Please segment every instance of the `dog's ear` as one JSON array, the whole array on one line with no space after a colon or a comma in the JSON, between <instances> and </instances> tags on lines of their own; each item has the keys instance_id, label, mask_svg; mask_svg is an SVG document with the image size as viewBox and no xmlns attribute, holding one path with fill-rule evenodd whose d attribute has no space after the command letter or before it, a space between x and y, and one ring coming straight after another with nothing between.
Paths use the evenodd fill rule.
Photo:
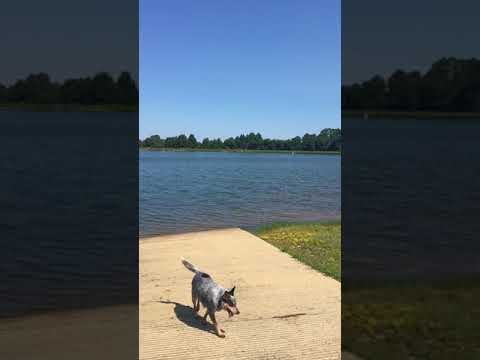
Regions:
<instances>
[{"instance_id":1,"label":"dog's ear","mask_svg":"<svg viewBox=\"0 0 480 360\"><path fill-rule=\"evenodd\" d=\"M229 291L227 292L233 296L234 295L235 287L235 286Z\"/></svg>"}]
</instances>

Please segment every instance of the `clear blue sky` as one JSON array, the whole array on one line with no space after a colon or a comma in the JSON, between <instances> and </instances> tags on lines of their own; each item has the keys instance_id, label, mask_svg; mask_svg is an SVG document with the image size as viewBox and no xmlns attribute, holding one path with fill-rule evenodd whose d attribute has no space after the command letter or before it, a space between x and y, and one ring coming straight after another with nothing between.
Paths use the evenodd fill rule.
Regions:
<instances>
[{"instance_id":1,"label":"clear blue sky","mask_svg":"<svg viewBox=\"0 0 480 360\"><path fill-rule=\"evenodd\" d=\"M308 132L315 133L326 127L340 127L340 76L341 71L340 48L340 0L241 0L140 0L140 138L157 133L162 137L193 133L198 139L235 136L246 132L260 132L264 137L288 138Z\"/></svg>"}]
</instances>

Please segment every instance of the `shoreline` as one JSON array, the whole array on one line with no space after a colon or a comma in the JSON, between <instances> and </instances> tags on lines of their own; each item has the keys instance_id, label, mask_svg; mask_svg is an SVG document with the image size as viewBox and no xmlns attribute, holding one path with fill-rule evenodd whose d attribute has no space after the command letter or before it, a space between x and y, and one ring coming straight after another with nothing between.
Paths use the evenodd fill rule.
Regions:
<instances>
[{"instance_id":1,"label":"shoreline","mask_svg":"<svg viewBox=\"0 0 480 360\"><path fill-rule=\"evenodd\" d=\"M177 236L182 235L193 235L204 232L209 231L213 232L217 231L221 231L235 229L240 229L246 231L255 235L258 232L264 229L273 227L295 225L300 226L304 225L321 224L341 224L341 215L324 218L320 220L292 221L277 221L265 223L255 227L249 229L244 227L238 226L232 226L212 228L195 230L178 232L170 233L166 233L138 234L139 241L144 241L152 238L165 237Z\"/></svg>"},{"instance_id":2,"label":"shoreline","mask_svg":"<svg viewBox=\"0 0 480 360\"><path fill-rule=\"evenodd\" d=\"M171 233L161 234L163 233L155 234L139 235L139 242L143 242L144 241L161 237L180 237L184 235L187 236L193 235L197 235L204 232L217 232L240 229L245 230L239 227L231 226L232 227L216 228L201 230L186 231L177 233Z\"/></svg>"},{"instance_id":3,"label":"shoreline","mask_svg":"<svg viewBox=\"0 0 480 360\"><path fill-rule=\"evenodd\" d=\"M274 153L283 154L288 154L313 155L341 155L341 151L301 151L279 150L266 150L234 149L211 149L189 148L159 148L143 147L139 147L139 151L154 152L214 152L237 153L255 153L276 154Z\"/></svg>"},{"instance_id":4,"label":"shoreline","mask_svg":"<svg viewBox=\"0 0 480 360\"><path fill-rule=\"evenodd\" d=\"M446 112L424 111L404 111L382 110L345 110L341 109L341 118L358 118L365 119L365 114L367 114L367 119L377 119L386 117L390 119L416 119L420 120L435 119L448 119L452 120L457 119L465 119L480 120L480 112Z\"/></svg>"},{"instance_id":5,"label":"shoreline","mask_svg":"<svg viewBox=\"0 0 480 360\"><path fill-rule=\"evenodd\" d=\"M15 103L0 103L0 111L22 111L45 112L138 112L139 109L138 105L107 104L90 105L74 104L37 104Z\"/></svg>"}]
</instances>

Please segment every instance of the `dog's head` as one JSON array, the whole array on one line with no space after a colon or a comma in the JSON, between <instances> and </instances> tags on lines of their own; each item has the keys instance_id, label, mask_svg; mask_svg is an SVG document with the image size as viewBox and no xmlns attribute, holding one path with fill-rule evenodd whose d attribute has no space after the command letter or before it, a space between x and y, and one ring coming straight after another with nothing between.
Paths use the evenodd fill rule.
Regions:
<instances>
[{"instance_id":1,"label":"dog's head","mask_svg":"<svg viewBox=\"0 0 480 360\"><path fill-rule=\"evenodd\" d=\"M226 290L223 295L222 298L223 309L227 311L229 315L229 317L240 314L240 313L237 307L236 300L235 295L234 297L235 286L230 290Z\"/></svg>"}]
</instances>

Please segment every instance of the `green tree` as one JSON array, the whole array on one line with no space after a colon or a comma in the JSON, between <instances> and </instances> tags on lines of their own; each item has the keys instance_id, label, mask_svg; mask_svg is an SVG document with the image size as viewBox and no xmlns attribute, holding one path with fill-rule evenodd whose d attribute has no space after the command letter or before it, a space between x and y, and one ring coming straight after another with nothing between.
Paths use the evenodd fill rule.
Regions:
<instances>
[{"instance_id":1,"label":"green tree","mask_svg":"<svg viewBox=\"0 0 480 360\"><path fill-rule=\"evenodd\" d=\"M388 81L389 98L390 108L405 110L417 110L420 104L420 88L421 76L419 72L413 72L407 73L397 69L390 77Z\"/></svg>"},{"instance_id":2,"label":"green tree","mask_svg":"<svg viewBox=\"0 0 480 360\"><path fill-rule=\"evenodd\" d=\"M111 104L115 103L116 87L115 83L111 75L105 72L101 72L94 76L91 86L92 86L93 95L94 103L97 104Z\"/></svg>"},{"instance_id":3,"label":"green tree","mask_svg":"<svg viewBox=\"0 0 480 360\"><path fill-rule=\"evenodd\" d=\"M365 109L380 109L384 108L387 104L386 91L386 83L382 76L377 75L362 84L362 92L361 97L362 107Z\"/></svg>"},{"instance_id":4,"label":"green tree","mask_svg":"<svg viewBox=\"0 0 480 360\"><path fill-rule=\"evenodd\" d=\"M178 137L167 137L165 140L165 147L168 148L178 148Z\"/></svg>"},{"instance_id":5,"label":"green tree","mask_svg":"<svg viewBox=\"0 0 480 360\"><path fill-rule=\"evenodd\" d=\"M230 137L224 141L224 147L228 149L235 149L236 147L236 143L234 138Z\"/></svg>"},{"instance_id":6,"label":"green tree","mask_svg":"<svg viewBox=\"0 0 480 360\"><path fill-rule=\"evenodd\" d=\"M205 149L248 149L287 150L294 151L303 150L307 151L320 150L337 150L341 149L341 129L325 128L318 135L306 133L301 139L299 136L286 140L263 138L260 133L251 133L244 135L237 136L236 138L230 137L223 141L219 138L214 139L204 138L202 142L198 143L194 135L190 134L187 138L184 134L174 137L168 137L164 140L158 135L154 135L146 138L143 141L139 140L140 146L149 147L184 148L190 148L199 147Z\"/></svg>"},{"instance_id":7,"label":"green tree","mask_svg":"<svg viewBox=\"0 0 480 360\"><path fill-rule=\"evenodd\" d=\"M258 133L256 134L252 132L248 134L245 139L245 148L248 149L257 149L262 145L263 141L262 136Z\"/></svg>"},{"instance_id":8,"label":"green tree","mask_svg":"<svg viewBox=\"0 0 480 360\"><path fill-rule=\"evenodd\" d=\"M182 134L178 136L177 141L176 147L181 148L185 148L189 147L189 142L187 136L183 134Z\"/></svg>"},{"instance_id":9,"label":"green tree","mask_svg":"<svg viewBox=\"0 0 480 360\"><path fill-rule=\"evenodd\" d=\"M298 136L293 138L292 138L290 142L290 146L289 150L296 151L301 150L302 148L302 138Z\"/></svg>"},{"instance_id":10,"label":"green tree","mask_svg":"<svg viewBox=\"0 0 480 360\"><path fill-rule=\"evenodd\" d=\"M210 148L213 149L222 149L223 147L223 143L221 139L219 138L215 139L210 142Z\"/></svg>"},{"instance_id":11,"label":"green tree","mask_svg":"<svg viewBox=\"0 0 480 360\"><path fill-rule=\"evenodd\" d=\"M316 139L316 135L307 133L303 136L302 141L302 149L306 151L314 151L315 149Z\"/></svg>"},{"instance_id":12,"label":"green tree","mask_svg":"<svg viewBox=\"0 0 480 360\"><path fill-rule=\"evenodd\" d=\"M165 146L165 141L162 139L161 139L159 135L153 135L144 139L141 145L145 147L157 148L161 148Z\"/></svg>"},{"instance_id":13,"label":"green tree","mask_svg":"<svg viewBox=\"0 0 480 360\"><path fill-rule=\"evenodd\" d=\"M197 140L193 134L190 134L187 141L188 142L188 146L187 147L191 148L195 148L199 145L198 144Z\"/></svg>"},{"instance_id":14,"label":"green tree","mask_svg":"<svg viewBox=\"0 0 480 360\"><path fill-rule=\"evenodd\" d=\"M129 72L122 72L118 78L116 82L116 97L115 102L119 104L123 104L132 105L138 104L138 90L136 85Z\"/></svg>"},{"instance_id":15,"label":"green tree","mask_svg":"<svg viewBox=\"0 0 480 360\"><path fill-rule=\"evenodd\" d=\"M7 87L2 84L0 84L0 103L4 103L8 101L8 91Z\"/></svg>"},{"instance_id":16,"label":"green tree","mask_svg":"<svg viewBox=\"0 0 480 360\"><path fill-rule=\"evenodd\" d=\"M95 96L93 89L93 84L92 79L87 77L88 78L72 79L68 79L61 85L60 90L60 94L61 102L65 104L83 104L87 105L96 103Z\"/></svg>"}]
</instances>

